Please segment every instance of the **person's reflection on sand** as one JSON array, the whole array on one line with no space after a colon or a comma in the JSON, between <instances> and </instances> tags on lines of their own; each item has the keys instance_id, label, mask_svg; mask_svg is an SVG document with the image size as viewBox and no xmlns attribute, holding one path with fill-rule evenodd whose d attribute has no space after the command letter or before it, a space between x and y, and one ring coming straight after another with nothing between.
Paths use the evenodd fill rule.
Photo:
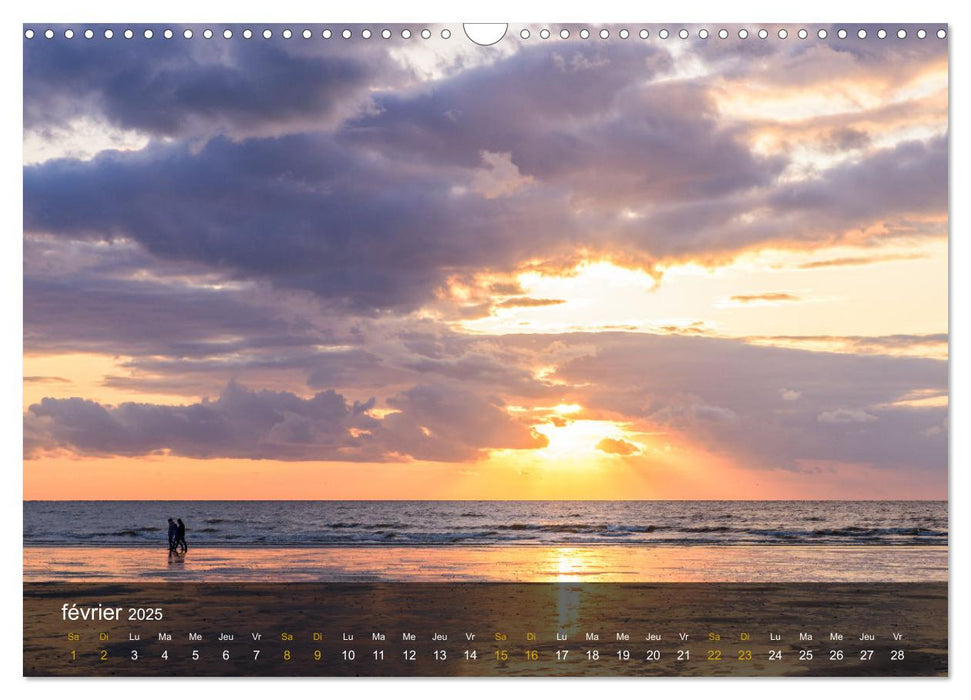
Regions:
<instances>
[{"instance_id":1,"label":"person's reflection on sand","mask_svg":"<svg viewBox=\"0 0 971 700\"><path fill-rule=\"evenodd\" d=\"M170 550L168 558L168 563L169 567L180 566L184 566L185 562L185 553L174 550Z\"/></svg>"}]
</instances>

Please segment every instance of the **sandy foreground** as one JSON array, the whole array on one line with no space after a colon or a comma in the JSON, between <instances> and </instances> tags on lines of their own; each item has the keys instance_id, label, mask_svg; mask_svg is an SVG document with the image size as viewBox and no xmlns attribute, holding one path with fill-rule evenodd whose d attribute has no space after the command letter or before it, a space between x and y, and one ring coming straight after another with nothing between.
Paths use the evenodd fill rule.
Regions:
<instances>
[{"instance_id":1,"label":"sandy foreground","mask_svg":"<svg viewBox=\"0 0 971 700\"><path fill-rule=\"evenodd\" d=\"M473 676L568 675L947 675L947 583L692 584L560 583L357 583L236 583L26 583L24 602L24 674L29 675L434 675ZM123 621L87 622L65 620L62 605L122 607ZM163 620L128 621L130 607L162 609Z\"/></svg>"},{"instance_id":2,"label":"sandy foreground","mask_svg":"<svg viewBox=\"0 0 971 700\"><path fill-rule=\"evenodd\" d=\"M268 547L192 547L185 556L169 556L165 547L24 547L24 581L129 582L200 581L216 582L387 581L621 582L758 582L947 581L947 548L935 546L527 546L492 546Z\"/></svg>"}]
</instances>

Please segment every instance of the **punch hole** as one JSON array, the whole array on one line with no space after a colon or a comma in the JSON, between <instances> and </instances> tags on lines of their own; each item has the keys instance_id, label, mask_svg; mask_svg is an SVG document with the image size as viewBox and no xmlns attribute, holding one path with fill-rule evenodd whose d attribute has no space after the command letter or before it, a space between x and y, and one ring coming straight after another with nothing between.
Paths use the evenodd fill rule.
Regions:
<instances>
[{"instance_id":1,"label":"punch hole","mask_svg":"<svg viewBox=\"0 0 971 700\"><path fill-rule=\"evenodd\" d=\"M508 24L492 23L469 23L463 25L464 32L470 41L478 45L483 46L490 46L496 44L504 38L508 29ZM527 36L521 38L528 38L528 31Z\"/></svg>"}]
</instances>

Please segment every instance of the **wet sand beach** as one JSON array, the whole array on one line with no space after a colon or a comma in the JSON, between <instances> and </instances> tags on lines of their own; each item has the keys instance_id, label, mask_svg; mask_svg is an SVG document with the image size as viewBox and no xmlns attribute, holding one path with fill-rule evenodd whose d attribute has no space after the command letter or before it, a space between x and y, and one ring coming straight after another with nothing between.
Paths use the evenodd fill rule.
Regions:
<instances>
[{"instance_id":1,"label":"wet sand beach","mask_svg":"<svg viewBox=\"0 0 971 700\"><path fill-rule=\"evenodd\" d=\"M947 581L947 547L930 546L635 546L611 545L578 546L488 546L192 547L185 557L169 557L165 547L24 547L24 581L234 581L388 581L623 582L706 582Z\"/></svg>"}]
</instances>

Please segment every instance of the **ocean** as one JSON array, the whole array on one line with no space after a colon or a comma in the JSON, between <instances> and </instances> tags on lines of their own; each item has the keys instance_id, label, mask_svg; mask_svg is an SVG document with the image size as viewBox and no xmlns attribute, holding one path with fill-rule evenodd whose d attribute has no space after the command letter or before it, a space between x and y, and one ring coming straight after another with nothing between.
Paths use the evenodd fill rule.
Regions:
<instances>
[{"instance_id":1,"label":"ocean","mask_svg":"<svg viewBox=\"0 0 971 700\"><path fill-rule=\"evenodd\" d=\"M184 519L190 544L211 547L313 547L399 545L421 546L436 545L669 545L673 546L814 545L948 545L948 514L946 501L24 501L24 546L156 546L166 544L168 517Z\"/></svg>"}]
</instances>

